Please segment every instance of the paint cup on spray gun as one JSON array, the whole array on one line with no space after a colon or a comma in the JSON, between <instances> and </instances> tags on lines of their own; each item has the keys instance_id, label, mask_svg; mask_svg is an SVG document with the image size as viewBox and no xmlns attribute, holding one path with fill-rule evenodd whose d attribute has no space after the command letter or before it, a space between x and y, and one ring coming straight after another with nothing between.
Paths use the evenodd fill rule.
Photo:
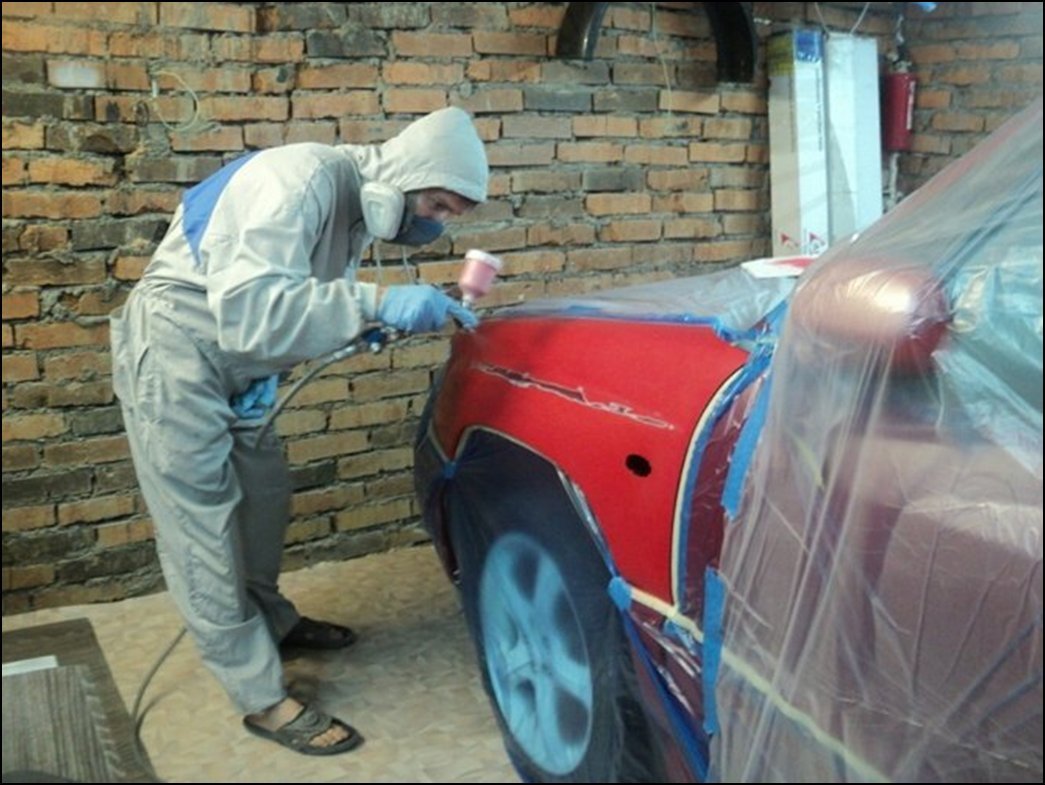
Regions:
<instances>
[{"instance_id":1,"label":"paint cup on spray gun","mask_svg":"<svg viewBox=\"0 0 1045 785\"><path fill-rule=\"evenodd\" d=\"M499 258L487 252L476 249L467 250L464 263L458 283L464 305L470 308L474 305L475 301L489 292L497 275L501 271L502 263Z\"/></svg>"}]
</instances>

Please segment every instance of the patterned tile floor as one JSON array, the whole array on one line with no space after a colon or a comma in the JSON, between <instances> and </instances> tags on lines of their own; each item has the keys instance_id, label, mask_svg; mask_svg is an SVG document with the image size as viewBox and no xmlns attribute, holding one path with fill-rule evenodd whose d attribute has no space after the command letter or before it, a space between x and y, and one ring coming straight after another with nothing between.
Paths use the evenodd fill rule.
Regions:
<instances>
[{"instance_id":1,"label":"patterned tile floor","mask_svg":"<svg viewBox=\"0 0 1045 785\"><path fill-rule=\"evenodd\" d=\"M482 689L471 646L453 587L446 579L430 546L422 546L289 572L282 578L283 589L304 614L350 624L361 636L351 650L300 657L286 664L291 688L358 727L368 741L358 751L326 758L300 755L248 734L212 676L205 670L190 640L184 638L159 668L141 703L145 712L141 734L153 766L161 780L187 782L520 782L505 754L489 703ZM181 623L167 594L160 594L108 604L50 609L2 618L4 631L80 617L89 618L129 712L146 674L179 631Z\"/></svg>"}]
</instances>

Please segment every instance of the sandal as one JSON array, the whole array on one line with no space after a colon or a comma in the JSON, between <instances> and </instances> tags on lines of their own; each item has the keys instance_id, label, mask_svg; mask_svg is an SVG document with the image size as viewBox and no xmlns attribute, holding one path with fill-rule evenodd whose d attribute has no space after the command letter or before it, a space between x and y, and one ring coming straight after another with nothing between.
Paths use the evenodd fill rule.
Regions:
<instances>
[{"instance_id":1,"label":"sandal","mask_svg":"<svg viewBox=\"0 0 1045 785\"><path fill-rule=\"evenodd\" d=\"M319 621L306 617L301 617L295 626L280 641L280 649L308 649L333 650L347 647L354 643L357 635L350 628L329 622Z\"/></svg>"},{"instance_id":2,"label":"sandal","mask_svg":"<svg viewBox=\"0 0 1045 785\"><path fill-rule=\"evenodd\" d=\"M331 755L350 751L363 743L364 739L354 728L340 720L324 713L307 704L292 720L275 730L268 730L244 718L243 725L250 733L275 742L290 749L308 755ZM313 745L311 740L329 730L333 725L344 729L349 733L342 741L326 746Z\"/></svg>"}]
</instances>

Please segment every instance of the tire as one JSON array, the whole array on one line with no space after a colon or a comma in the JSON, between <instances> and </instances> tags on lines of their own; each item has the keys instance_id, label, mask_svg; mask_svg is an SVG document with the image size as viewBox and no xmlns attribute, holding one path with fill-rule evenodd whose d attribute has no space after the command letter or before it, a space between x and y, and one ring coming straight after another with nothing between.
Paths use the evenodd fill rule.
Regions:
<instances>
[{"instance_id":1,"label":"tire","mask_svg":"<svg viewBox=\"0 0 1045 785\"><path fill-rule=\"evenodd\" d=\"M620 617L607 592L610 574L561 485L556 471L528 452L526 463L539 462L544 468L495 475L483 470L479 489L469 488L467 472L454 481L447 505L451 538L457 559L462 602L476 649L483 680L512 759L525 780L540 782L663 781L644 714L636 699L635 674Z\"/></svg>"}]
</instances>

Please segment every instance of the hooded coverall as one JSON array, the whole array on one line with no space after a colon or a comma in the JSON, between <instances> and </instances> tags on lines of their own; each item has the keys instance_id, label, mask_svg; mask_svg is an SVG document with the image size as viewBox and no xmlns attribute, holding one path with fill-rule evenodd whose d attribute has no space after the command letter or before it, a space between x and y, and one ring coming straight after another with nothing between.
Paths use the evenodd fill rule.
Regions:
<instances>
[{"instance_id":1,"label":"hooded coverall","mask_svg":"<svg viewBox=\"0 0 1045 785\"><path fill-rule=\"evenodd\" d=\"M359 192L365 181L380 181L406 192L441 187L479 203L485 200L489 173L484 149L469 115L451 107L423 117L382 145L292 144L243 156L185 193L166 234L125 305L110 317L114 389L121 405L137 478L154 523L160 560L167 585L206 663L242 714L259 713L286 697L277 643L301 618L290 601L279 593L278 580L291 496L289 473L280 445L270 430L262 445L254 442L263 420L239 419L229 401L256 380L346 346L377 314L377 286L353 281L353 269L372 240L361 214Z\"/></svg>"}]
</instances>

